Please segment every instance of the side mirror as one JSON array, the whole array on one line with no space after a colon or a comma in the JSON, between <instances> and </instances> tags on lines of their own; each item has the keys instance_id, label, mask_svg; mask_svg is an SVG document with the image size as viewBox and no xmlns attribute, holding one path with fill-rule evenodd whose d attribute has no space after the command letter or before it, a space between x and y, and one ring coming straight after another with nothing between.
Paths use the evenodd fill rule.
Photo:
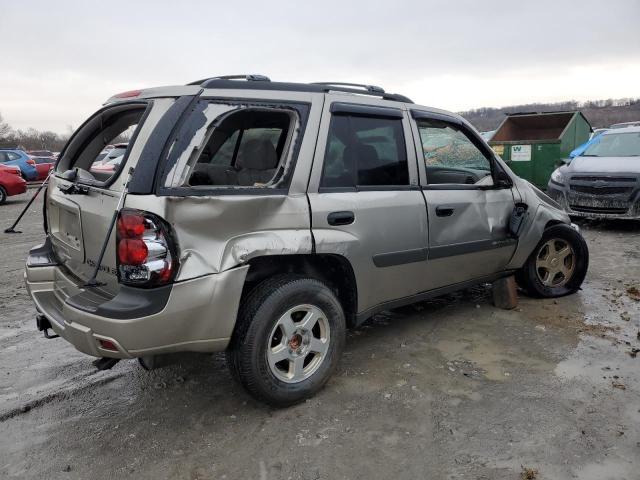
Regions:
<instances>
[{"instance_id":1,"label":"side mirror","mask_svg":"<svg viewBox=\"0 0 640 480\"><path fill-rule=\"evenodd\" d=\"M571 157L567 158L562 158L561 161L563 163L566 165L569 165L571 163L572 159Z\"/></svg>"},{"instance_id":2,"label":"side mirror","mask_svg":"<svg viewBox=\"0 0 640 480\"><path fill-rule=\"evenodd\" d=\"M512 186L512 182L510 178L504 171L500 170L497 172L496 179L496 187L501 188L509 188Z\"/></svg>"}]
</instances>

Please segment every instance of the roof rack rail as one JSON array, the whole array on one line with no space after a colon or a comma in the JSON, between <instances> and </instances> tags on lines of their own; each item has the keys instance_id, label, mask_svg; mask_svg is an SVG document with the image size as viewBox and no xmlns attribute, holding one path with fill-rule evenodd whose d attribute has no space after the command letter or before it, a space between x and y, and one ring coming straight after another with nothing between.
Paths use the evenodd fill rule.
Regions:
<instances>
[{"instance_id":1,"label":"roof rack rail","mask_svg":"<svg viewBox=\"0 0 640 480\"><path fill-rule=\"evenodd\" d=\"M377 94L384 94L385 90L381 87L373 85L359 84L355 83L339 82L313 82L310 84L316 85L320 85L330 87L328 86L347 87L357 87L365 89L367 92Z\"/></svg>"},{"instance_id":2,"label":"roof rack rail","mask_svg":"<svg viewBox=\"0 0 640 480\"><path fill-rule=\"evenodd\" d=\"M382 88L378 86L341 82L326 82L304 83L280 82L272 82L268 77L261 75L227 75L207 78L189 83L188 85L197 85L203 88L226 89L253 89L279 91L312 92L325 93L334 91L364 95L371 95L379 97L385 100L395 101L405 103L415 103L410 99L404 95L388 93ZM251 83L253 82L261 82L260 86ZM236 80L246 80L245 82Z\"/></svg>"},{"instance_id":3,"label":"roof rack rail","mask_svg":"<svg viewBox=\"0 0 640 480\"><path fill-rule=\"evenodd\" d=\"M321 88L326 92L335 91L359 94L371 95L378 96L385 100L396 101L406 103L415 103L405 95L388 93L381 87L373 85L369 85L353 83L339 82L313 82L308 85L315 85ZM363 91L358 89L365 89Z\"/></svg>"},{"instance_id":4,"label":"roof rack rail","mask_svg":"<svg viewBox=\"0 0 640 480\"><path fill-rule=\"evenodd\" d=\"M237 80L256 81L260 81L271 82L270 78L264 75L256 74L243 74L239 75L226 75L220 76L210 77L192 82L187 85L199 85L204 87L207 82L215 80Z\"/></svg>"}]
</instances>

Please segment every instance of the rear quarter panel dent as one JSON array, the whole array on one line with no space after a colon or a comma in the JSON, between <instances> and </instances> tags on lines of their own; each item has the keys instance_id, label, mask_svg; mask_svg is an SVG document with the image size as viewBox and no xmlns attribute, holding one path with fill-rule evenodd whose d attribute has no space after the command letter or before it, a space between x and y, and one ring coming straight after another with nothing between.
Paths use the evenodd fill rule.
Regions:
<instances>
[{"instance_id":1,"label":"rear quarter panel dent","mask_svg":"<svg viewBox=\"0 0 640 480\"><path fill-rule=\"evenodd\" d=\"M245 263L251 259L259 256L278 255L308 254L312 253L313 245L310 230L278 230L274 231L255 232L233 238L228 242L223 255L221 269L225 270L239 264Z\"/></svg>"},{"instance_id":2,"label":"rear quarter panel dent","mask_svg":"<svg viewBox=\"0 0 640 480\"><path fill-rule=\"evenodd\" d=\"M245 263L256 256L312 253L313 249L307 200L305 195L266 195L262 196L243 195L182 197L166 197L165 217L175 228L181 255L181 266L178 281L212 273L218 273Z\"/></svg>"}]
</instances>

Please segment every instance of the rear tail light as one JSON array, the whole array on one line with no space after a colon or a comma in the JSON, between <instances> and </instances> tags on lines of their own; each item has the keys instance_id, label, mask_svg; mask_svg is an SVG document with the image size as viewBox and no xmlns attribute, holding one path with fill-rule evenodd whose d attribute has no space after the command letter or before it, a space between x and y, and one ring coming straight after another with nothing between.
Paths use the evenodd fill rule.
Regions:
<instances>
[{"instance_id":1,"label":"rear tail light","mask_svg":"<svg viewBox=\"0 0 640 480\"><path fill-rule=\"evenodd\" d=\"M31 159L27 159L26 162L27 163L33 166L37 165L36 164L35 160L34 160L30 158Z\"/></svg>"},{"instance_id":2,"label":"rear tail light","mask_svg":"<svg viewBox=\"0 0 640 480\"><path fill-rule=\"evenodd\" d=\"M120 282L128 285L144 287L153 287L167 284L173 280L178 268L177 245L173 237L171 228L168 223L156 215L143 211L128 209L123 209L119 214L116 233L118 275Z\"/></svg>"}]
</instances>

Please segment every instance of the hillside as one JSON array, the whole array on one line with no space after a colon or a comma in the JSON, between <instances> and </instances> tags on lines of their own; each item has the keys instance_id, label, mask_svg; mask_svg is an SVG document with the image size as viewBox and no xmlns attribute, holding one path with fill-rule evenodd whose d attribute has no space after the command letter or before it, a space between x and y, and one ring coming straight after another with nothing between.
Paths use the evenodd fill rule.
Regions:
<instances>
[{"instance_id":1,"label":"hillside","mask_svg":"<svg viewBox=\"0 0 640 480\"><path fill-rule=\"evenodd\" d=\"M494 130L502 121L506 114L520 112L539 112L581 110L594 128L608 126L614 123L633 121L640 121L640 98L628 98L624 99L613 99L584 102L571 101L555 103L537 103L511 106L499 108L480 108L458 113L476 127L480 131Z\"/></svg>"}]
</instances>

